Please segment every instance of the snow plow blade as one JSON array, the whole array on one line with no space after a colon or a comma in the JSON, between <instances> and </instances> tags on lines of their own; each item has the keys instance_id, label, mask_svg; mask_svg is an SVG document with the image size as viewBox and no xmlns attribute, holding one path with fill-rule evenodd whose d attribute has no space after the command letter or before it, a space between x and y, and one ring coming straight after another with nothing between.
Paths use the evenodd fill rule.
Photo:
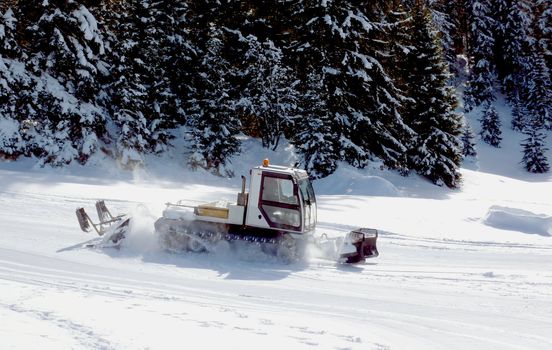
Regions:
<instances>
[{"instance_id":1,"label":"snow plow blade","mask_svg":"<svg viewBox=\"0 0 552 350\"><path fill-rule=\"evenodd\" d=\"M84 208L80 208L76 209L76 214L81 230L85 232L90 232L93 228L100 237L103 237L103 243L118 245L125 236L130 224L130 217L123 215L113 216L107 208L103 200L96 202L96 209L99 220L99 223L94 223Z\"/></svg>"},{"instance_id":2,"label":"snow plow blade","mask_svg":"<svg viewBox=\"0 0 552 350\"><path fill-rule=\"evenodd\" d=\"M348 233L340 250L340 261L345 263L352 264L363 262L368 258L376 258L379 254L377 246L378 231L374 229L360 228Z\"/></svg>"}]
</instances>

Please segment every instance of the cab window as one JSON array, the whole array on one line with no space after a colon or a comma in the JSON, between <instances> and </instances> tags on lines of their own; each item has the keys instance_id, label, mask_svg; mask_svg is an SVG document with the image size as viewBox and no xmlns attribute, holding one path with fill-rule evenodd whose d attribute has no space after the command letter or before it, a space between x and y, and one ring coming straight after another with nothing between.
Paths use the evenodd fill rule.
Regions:
<instances>
[{"instance_id":1,"label":"cab window","mask_svg":"<svg viewBox=\"0 0 552 350\"><path fill-rule=\"evenodd\" d=\"M298 201L297 197L294 193L294 185L291 179L287 179L274 177L265 176L263 180L263 186L262 201L267 201L294 205L298 205Z\"/></svg>"}]
</instances>

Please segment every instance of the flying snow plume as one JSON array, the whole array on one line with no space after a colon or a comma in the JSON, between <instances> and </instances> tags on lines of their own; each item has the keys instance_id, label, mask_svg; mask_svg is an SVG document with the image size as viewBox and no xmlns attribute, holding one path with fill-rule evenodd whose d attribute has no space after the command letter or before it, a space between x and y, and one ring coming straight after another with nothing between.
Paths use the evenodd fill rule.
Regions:
<instances>
[{"instance_id":1,"label":"flying snow plume","mask_svg":"<svg viewBox=\"0 0 552 350\"><path fill-rule=\"evenodd\" d=\"M149 208L142 204L138 204L130 213L131 219L129 229L123 244L124 244L125 249L138 253L144 253L160 251L161 249L154 231L154 223L156 219L155 215L152 214Z\"/></svg>"}]
</instances>

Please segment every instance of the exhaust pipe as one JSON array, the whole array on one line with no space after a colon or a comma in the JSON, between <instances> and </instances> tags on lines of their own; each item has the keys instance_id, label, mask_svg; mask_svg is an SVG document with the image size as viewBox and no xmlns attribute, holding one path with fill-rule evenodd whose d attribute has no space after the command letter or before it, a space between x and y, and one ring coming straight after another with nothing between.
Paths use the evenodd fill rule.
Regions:
<instances>
[{"instance_id":1,"label":"exhaust pipe","mask_svg":"<svg viewBox=\"0 0 552 350\"><path fill-rule=\"evenodd\" d=\"M238 194L237 204L240 206L247 206L248 202L248 193L246 193L246 180L245 176L241 175L242 183L241 192L239 193Z\"/></svg>"}]
</instances>

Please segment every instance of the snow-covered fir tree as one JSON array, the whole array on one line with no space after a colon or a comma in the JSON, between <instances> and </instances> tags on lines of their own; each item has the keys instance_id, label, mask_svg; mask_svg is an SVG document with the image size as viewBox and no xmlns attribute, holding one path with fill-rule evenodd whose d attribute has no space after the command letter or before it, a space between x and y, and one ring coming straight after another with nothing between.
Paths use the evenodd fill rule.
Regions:
<instances>
[{"instance_id":1,"label":"snow-covered fir tree","mask_svg":"<svg viewBox=\"0 0 552 350\"><path fill-rule=\"evenodd\" d=\"M19 102L27 92L18 89L25 87L25 83L29 83L28 77L19 75L20 69L24 66L18 62L4 60L0 54L0 158L15 159L27 153L28 148L26 143L23 124L25 121L25 110L18 108ZM13 69L14 66L18 69Z\"/></svg>"},{"instance_id":2,"label":"snow-covered fir tree","mask_svg":"<svg viewBox=\"0 0 552 350\"><path fill-rule=\"evenodd\" d=\"M464 103L466 111L470 111L475 107L490 102L494 101L495 97L494 89L495 73L493 54L494 44L494 32L495 22L491 15L491 0L471 0L468 2L470 13L470 73L466 89L464 95Z\"/></svg>"},{"instance_id":3,"label":"snow-covered fir tree","mask_svg":"<svg viewBox=\"0 0 552 350\"><path fill-rule=\"evenodd\" d=\"M84 164L92 154L98 150L105 136L105 112L95 104L99 86L97 77L107 73L105 64L102 60L104 49L102 37L95 18L85 6L75 1L37 1L19 2L16 13L21 24L26 64L30 74L34 75L35 84L21 108L29 110L27 124L32 126L26 135L34 135L31 143L34 154L42 157L42 162L54 165L68 164L74 160Z\"/></svg>"},{"instance_id":4,"label":"snow-covered fir tree","mask_svg":"<svg viewBox=\"0 0 552 350\"><path fill-rule=\"evenodd\" d=\"M255 36L251 35L244 37L239 33L234 34L242 37L240 41L246 46L243 59L243 65L238 73L240 80L244 82L238 104L241 115L252 116L257 126L264 147L275 150L278 146L286 128L290 126L298 108L298 93L296 87L298 83L291 69L282 62L283 54L281 49L275 46L274 42L270 40L262 42Z\"/></svg>"},{"instance_id":5,"label":"snow-covered fir tree","mask_svg":"<svg viewBox=\"0 0 552 350\"><path fill-rule=\"evenodd\" d=\"M297 132L292 138L292 142L301 159L301 165L308 172L310 177L314 179L326 177L334 172L337 168L337 164L339 157L337 150L339 146L338 140L335 139L332 129L332 117L326 106L326 97L323 83L325 79L312 70L306 69L312 72L308 74L306 83L303 87L305 90L300 108L301 109L294 121L294 128Z\"/></svg>"},{"instance_id":6,"label":"snow-covered fir tree","mask_svg":"<svg viewBox=\"0 0 552 350\"><path fill-rule=\"evenodd\" d=\"M527 129L525 133L527 137L522 143L523 153L522 163L527 170L532 173L547 173L550 169L550 165L545 154L547 150L545 141L546 135L542 130L538 123L539 122L533 122Z\"/></svg>"},{"instance_id":7,"label":"snow-covered fir tree","mask_svg":"<svg viewBox=\"0 0 552 350\"><path fill-rule=\"evenodd\" d=\"M399 92L396 97L399 102L397 111L401 116L406 124L410 125L409 116L409 111L414 103L416 102L410 93L415 90L411 83L411 67L410 56L417 46L412 31L413 26L412 9L413 4L409 4L409 7L405 6L404 1L400 0L396 0L391 2L387 10L384 23L386 24L386 35L381 40L386 43L386 53L381 60L383 66L385 66ZM402 141L407 150L415 147L417 135L415 131L409 126L409 135L403 138ZM411 169L408 162L398 170L402 175L407 175ZM407 156L407 152L405 152L405 159Z\"/></svg>"},{"instance_id":8,"label":"snow-covered fir tree","mask_svg":"<svg viewBox=\"0 0 552 350\"><path fill-rule=\"evenodd\" d=\"M0 12L0 80L0 108L4 108L8 107L6 101L10 94L9 90L10 88L10 83L13 79L10 77L9 62L13 59L19 59L19 46L15 39L16 25L17 21L15 18L12 10L8 9L5 13Z\"/></svg>"},{"instance_id":9,"label":"snow-covered fir tree","mask_svg":"<svg viewBox=\"0 0 552 350\"><path fill-rule=\"evenodd\" d=\"M167 149L169 142L173 137L171 130L178 125L177 119L183 124L182 100L174 92L171 80L174 80L175 69L179 60L187 57L188 50L185 45L185 40L182 36L181 25L180 21L184 21L184 16L186 12L186 7L182 1L160 0L151 0L147 9L152 17L147 22L145 30L145 42L142 46L143 60L148 65L149 69L147 76L149 89L147 103L153 111L146 115L151 136L151 147L154 152L160 153Z\"/></svg>"},{"instance_id":10,"label":"snow-covered fir tree","mask_svg":"<svg viewBox=\"0 0 552 350\"><path fill-rule=\"evenodd\" d=\"M146 61L148 54L154 54L154 48L147 45L146 35L147 27L153 22L148 1L134 1L136 2L123 3L120 8L121 14L117 20L115 29L117 36L113 50L112 65L112 102L110 107L113 121L117 127L116 136L116 156L122 165L130 168L143 163L143 155L152 150L152 140L151 133L146 116L154 112L148 102L148 94L150 90L149 79L154 74L150 71L155 67L150 67Z\"/></svg>"},{"instance_id":11,"label":"snow-covered fir tree","mask_svg":"<svg viewBox=\"0 0 552 350\"><path fill-rule=\"evenodd\" d=\"M199 52L192 40L192 32L201 32L208 26L190 22L189 8L193 3L183 0L174 1L166 0L144 0L123 4L122 17L116 21L118 26L115 31L118 35L115 53L114 75L128 80L115 83L113 91L116 101L119 89L115 86L121 83L131 85L135 100L139 100L136 105L137 121L141 127L136 130L140 137L133 136L135 144L144 152L162 153L168 149L175 134L174 129L186 125L192 98L196 88L195 80L199 73L200 61ZM196 36L199 42L205 42L205 38Z\"/></svg>"},{"instance_id":12,"label":"snow-covered fir tree","mask_svg":"<svg viewBox=\"0 0 552 350\"><path fill-rule=\"evenodd\" d=\"M165 84L169 83L170 91L165 92L164 114L172 117L174 125L164 125L164 128L168 129L173 126L177 127L186 124L188 102L195 93L196 88L193 77L197 76L195 68L199 66L200 57L198 57L199 50L197 48L192 35L189 5L187 0L180 0L174 1L164 0L161 12L164 16L163 20L165 31L165 37L161 53L164 58L162 62L162 66L164 73Z\"/></svg>"},{"instance_id":13,"label":"snow-covered fir tree","mask_svg":"<svg viewBox=\"0 0 552 350\"><path fill-rule=\"evenodd\" d=\"M477 156L477 152L475 146L475 135L471 126L467 120L465 120L462 132L461 140L462 144L462 154L464 158L469 157L473 157Z\"/></svg>"},{"instance_id":14,"label":"snow-covered fir tree","mask_svg":"<svg viewBox=\"0 0 552 350\"><path fill-rule=\"evenodd\" d=\"M533 29L534 31L534 36L539 46L542 51L549 70L552 70L552 6L549 0L535 0L533 5L534 21Z\"/></svg>"},{"instance_id":15,"label":"snow-covered fir tree","mask_svg":"<svg viewBox=\"0 0 552 350\"><path fill-rule=\"evenodd\" d=\"M528 71L526 64L527 48L530 47L530 26L531 20L530 11L530 7L527 0L496 0L494 8L495 28L494 32L495 42L495 63L498 76L506 93L511 100L515 94L521 95L523 89L522 84L523 77Z\"/></svg>"},{"instance_id":16,"label":"snow-covered fir tree","mask_svg":"<svg viewBox=\"0 0 552 350\"><path fill-rule=\"evenodd\" d=\"M480 135L482 140L486 143L494 147L500 147L500 143L502 139L501 134L501 123L497 112L492 102L487 102L483 109L482 116L480 120L481 124L481 128Z\"/></svg>"},{"instance_id":17,"label":"snow-covered fir tree","mask_svg":"<svg viewBox=\"0 0 552 350\"><path fill-rule=\"evenodd\" d=\"M523 131L527 124L527 118L528 114L529 114L525 105L521 100L517 91L512 95L511 101L512 109L512 115L511 126L513 130L518 131Z\"/></svg>"},{"instance_id":18,"label":"snow-covered fir tree","mask_svg":"<svg viewBox=\"0 0 552 350\"><path fill-rule=\"evenodd\" d=\"M202 55L203 59L199 68L197 83L197 92L192 101L193 106L189 122L191 138L191 152L189 163L193 168L204 168L220 176L234 176L233 171L229 166L230 158L240 152L240 142L237 137L240 131L240 121L236 112L236 101L230 96L232 87L227 77L231 75L231 67L221 54L224 49L225 42L224 38L227 33L222 29L211 26L208 33L209 37Z\"/></svg>"},{"instance_id":19,"label":"snow-covered fir tree","mask_svg":"<svg viewBox=\"0 0 552 350\"><path fill-rule=\"evenodd\" d=\"M550 28L551 8L546 0L433 0L355 1L290 0L283 2L250 1L244 2L204 0L143 0L92 2L81 0L33 0L13 2L15 11L3 13L0 22L0 116L3 126L0 137L2 157L37 156L44 164L63 165L76 160L83 163L98 149L119 158L126 167L142 162L144 153L167 151L177 127L183 126L192 139L194 164L224 176L229 175L228 161L239 151L238 133L261 138L266 147L276 148L283 135L293 144L304 166L314 179L332 174L341 160L360 168L373 159L381 159L388 167L406 172L410 169L429 175L432 180L454 186L454 169L445 181L431 172L457 168L453 139L460 135L459 123L416 115L452 115L444 106L455 104L447 88L437 89L446 73L446 63L440 60L443 75L415 72L423 63L411 64L413 52L424 52L416 56L419 61L432 62L434 51L428 51L427 41L415 39L410 11L424 3L435 26L429 35L449 63L455 63L456 55L468 54L471 72L465 96L467 109L480 104L485 108L483 139L499 145L499 128L492 120L495 89L502 86L513 109L512 128L527 131L533 122L550 128ZM216 58L206 47L214 47L213 37L221 39ZM431 88L442 91L429 100ZM434 82L423 80L438 75Z\"/></svg>"},{"instance_id":20,"label":"snow-covered fir tree","mask_svg":"<svg viewBox=\"0 0 552 350\"><path fill-rule=\"evenodd\" d=\"M387 48L388 54L383 58L382 63L386 66L396 86L402 93L400 97L403 98L406 92L409 88L407 82L410 69L408 60L408 56L415 46L411 30L412 26L412 19L410 11L404 5L404 0L396 0L392 2L385 18L385 23L387 26Z\"/></svg>"},{"instance_id":21,"label":"snow-covered fir tree","mask_svg":"<svg viewBox=\"0 0 552 350\"><path fill-rule=\"evenodd\" d=\"M409 159L410 167L439 185L446 185L450 187L455 187L459 186L460 176L458 170L462 157L462 151L459 138L461 130L461 117L454 112L456 105L456 99L452 88L447 84L449 76L448 67L444 59L440 41L437 36L430 13L423 1L419 0L415 4L412 11L412 30L413 41L417 44L408 55L410 71L407 83L409 88L408 95L413 101L408 103L405 119L417 134L414 146L409 150Z\"/></svg>"},{"instance_id":22,"label":"snow-covered fir tree","mask_svg":"<svg viewBox=\"0 0 552 350\"><path fill-rule=\"evenodd\" d=\"M112 112L114 122L118 127L116 147L116 154L122 165L130 167L143 162L143 154L152 152L160 153L166 150L172 137L171 131L177 124L177 118L183 123L184 108L182 99L176 97L173 87L172 74L180 71L180 64L178 64L176 48L182 48L179 19L174 17L182 14L181 2L172 5L167 1L144 0L122 3L116 18L116 25L114 29L116 35L112 57L112 103L109 107ZM185 55L184 50L181 55Z\"/></svg>"},{"instance_id":23,"label":"snow-covered fir tree","mask_svg":"<svg viewBox=\"0 0 552 350\"><path fill-rule=\"evenodd\" d=\"M30 143L32 136L28 129L32 124L28 121L37 111L36 105L32 103L36 85L35 79L26 71L23 59L25 57L17 40L17 21L14 13L11 9L7 9L4 14L0 12L0 127L0 158L16 159L21 156L28 156L31 150Z\"/></svg>"},{"instance_id":24,"label":"snow-covered fir tree","mask_svg":"<svg viewBox=\"0 0 552 350\"><path fill-rule=\"evenodd\" d=\"M107 68L102 59L105 52L103 38L94 15L81 2L70 0L32 0L19 3L20 19L25 25L25 38L28 42L28 48L31 53L31 58L28 63L34 72L39 72L43 71L54 77L72 94L81 100L88 102L93 101L98 91L98 76L105 73Z\"/></svg>"},{"instance_id":25,"label":"snow-covered fir tree","mask_svg":"<svg viewBox=\"0 0 552 350\"><path fill-rule=\"evenodd\" d=\"M20 53L20 47L15 38L17 27L17 21L14 14L13 10L10 8L3 13L0 9L0 54L5 58L14 58L19 57Z\"/></svg>"},{"instance_id":26,"label":"snow-covered fir tree","mask_svg":"<svg viewBox=\"0 0 552 350\"><path fill-rule=\"evenodd\" d=\"M72 132L74 129L73 125L79 122L80 116L75 109L63 111L63 100L51 94L45 88L38 93L37 108L39 111L31 124L29 134L32 135L33 152L40 160L40 165L49 164L55 166L60 166L68 164L79 157L78 145L75 144Z\"/></svg>"},{"instance_id":27,"label":"snow-covered fir tree","mask_svg":"<svg viewBox=\"0 0 552 350\"><path fill-rule=\"evenodd\" d=\"M546 48L536 42L530 49L526 59L526 63L529 69L524 78L524 94L526 105L532 119L538 124L552 131L552 86L549 67L546 62ZM536 34L539 25L534 24Z\"/></svg>"},{"instance_id":28,"label":"snow-covered fir tree","mask_svg":"<svg viewBox=\"0 0 552 350\"><path fill-rule=\"evenodd\" d=\"M453 76L457 76L461 73L458 70L456 59L455 40L455 35L458 35L461 17L458 11L459 7L457 1L437 0L428 0L428 4L431 11L433 20L439 32L446 61Z\"/></svg>"},{"instance_id":29,"label":"snow-covered fir tree","mask_svg":"<svg viewBox=\"0 0 552 350\"><path fill-rule=\"evenodd\" d=\"M332 129L335 139L339 140L339 157L357 167L364 167L372 156L382 159L387 166L394 168L401 168L405 166L405 141L411 137L411 131L403 122L398 110L399 103L398 90L380 61L380 48L385 47L381 40L384 35L385 28L381 25L382 19L377 3L365 1L357 2L323 2L313 1L295 1L290 7L297 40L294 53L298 71L310 66L316 67L323 78L324 89L328 91L326 105L332 116Z\"/></svg>"},{"instance_id":30,"label":"snow-covered fir tree","mask_svg":"<svg viewBox=\"0 0 552 350\"><path fill-rule=\"evenodd\" d=\"M546 20L542 20L545 16L547 6L540 1L525 1L498 0L496 8L497 26L497 41L495 50L497 67L512 108L513 115L512 126L515 130L524 130L534 121L549 128L552 123L550 116L551 112L550 74L546 59L547 52L546 25Z\"/></svg>"}]
</instances>

